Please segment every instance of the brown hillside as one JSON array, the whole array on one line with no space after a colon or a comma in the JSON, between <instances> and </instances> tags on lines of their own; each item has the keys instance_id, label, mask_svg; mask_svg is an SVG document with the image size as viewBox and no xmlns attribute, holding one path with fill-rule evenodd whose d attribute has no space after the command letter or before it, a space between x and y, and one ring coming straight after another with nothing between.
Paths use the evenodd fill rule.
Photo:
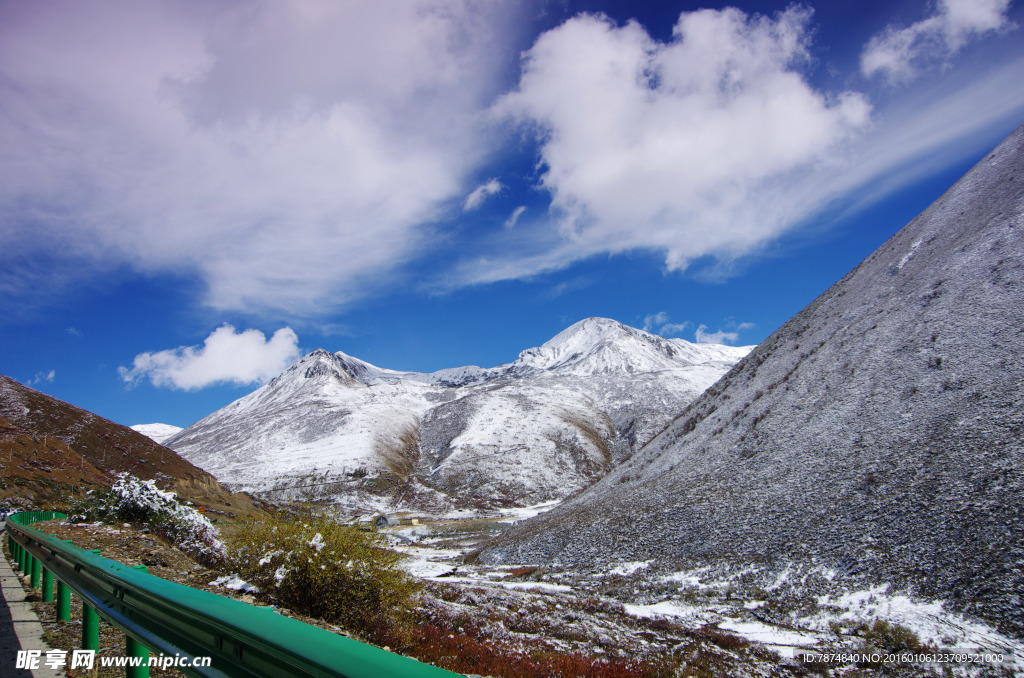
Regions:
<instances>
[{"instance_id":1,"label":"brown hillside","mask_svg":"<svg viewBox=\"0 0 1024 678\"><path fill-rule=\"evenodd\" d=\"M91 489L108 488L118 472L126 472L143 479L155 479L161 488L174 491L207 510L212 519L227 519L260 511L247 494L231 494L209 474L138 432L25 386L0 374L0 498L5 504L23 507L61 507L73 497Z\"/></svg>"}]
</instances>

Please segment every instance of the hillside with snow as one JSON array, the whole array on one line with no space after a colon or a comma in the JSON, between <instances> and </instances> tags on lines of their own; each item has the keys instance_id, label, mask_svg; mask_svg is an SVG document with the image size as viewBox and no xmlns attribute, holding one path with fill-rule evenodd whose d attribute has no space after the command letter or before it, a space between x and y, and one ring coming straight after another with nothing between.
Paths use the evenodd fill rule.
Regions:
<instances>
[{"instance_id":1,"label":"hillside with snow","mask_svg":"<svg viewBox=\"0 0 1024 678\"><path fill-rule=\"evenodd\" d=\"M986 618L1004 632L1024 636L1024 264L1024 130L1022 126L923 213L756 348L719 382L686 408L659 436L589 489L547 513L510 529L480 554L487 563L559 563L566 567L591 567L603 561L650 561L666 568L732 567L763 588L792 571L825 573L833 584L854 588L878 581L930 598L947 599L953 608Z\"/></svg>"},{"instance_id":2,"label":"hillside with snow","mask_svg":"<svg viewBox=\"0 0 1024 678\"><path fill-rule=\"evenodd\" d=\"M524 350L514 362L491 368L468 366L424 374L383 369L343 353L316 349L264 386L173 436L165 444L236 489L265 493L273 499L328 498L360 510L403 507L436 510L532 504L573 494L603 476L614 464L630 456L669 422L676 413L729 370L751 348L701 344L657 336L607 319L590 318L574 324L540 347Z\"/></svg>"}]
</instances>

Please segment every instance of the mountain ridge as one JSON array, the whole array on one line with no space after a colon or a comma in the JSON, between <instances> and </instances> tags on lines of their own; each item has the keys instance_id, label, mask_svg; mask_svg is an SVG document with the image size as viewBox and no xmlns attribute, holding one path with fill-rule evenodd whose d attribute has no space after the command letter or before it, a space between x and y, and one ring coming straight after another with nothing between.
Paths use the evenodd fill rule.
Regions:
<instances>
[{"instance_id":1,"label":"mountain ridge","mask_svg":"<svg viewBox=\"0 0 1024 678\"><path fill-rule=\"evenodd\" d=\"M711 384L750 348L691 344L682 340L662 338L608 319L589 318L572 325L541 346L521 352L515 361L490 368L468 366L425 373L388 370L345 354L316 348L262 387L176 434L167 444L235 487L288 494L288 486L333 485L334 495L354 494L360 504L380 505L386 495L405 494L413 507L432 508L452 504L462 507L508 502L519 504L564 497L592 482L668 421L667 414Z\"/></svg>"}]
</instances>

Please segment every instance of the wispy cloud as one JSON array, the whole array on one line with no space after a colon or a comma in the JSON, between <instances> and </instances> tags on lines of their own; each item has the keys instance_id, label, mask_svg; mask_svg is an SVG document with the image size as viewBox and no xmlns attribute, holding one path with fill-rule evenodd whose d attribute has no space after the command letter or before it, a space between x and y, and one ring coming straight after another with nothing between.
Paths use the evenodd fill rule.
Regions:
<instances>
[{"instance_id":1,"label":"wispy cloud","mask_svg":"<svg viewBox=\"0 0 1024 678\"><path fill-rule=\"evenodd\" d=\"M504 228L509 229L514 228L520 218L526 210L526 206L518 206L504 223Z\"/></svg>"},{"instance_id":2,"label":"wispy cloud","mask_svg":"<svg viewBox=\"0 0 1024 678\"><path fill-rule=\"evenodd\" d=\"M120 367L119 374L125 382L132 384L148 378L153 385L183 390L194 390L221 383L244 385L266 382L284 370L299 357L298 338L294 331L287 327L277 330L268 341L262 332L252 329L237 333L232 325L225 324L214 331L205 340L203 346L186 346L150 353L141 353L135 356L131 369Z\"/></svg>"},{"instance_id":3,"label":"wispy cloud","mask_svg":"<svg viewBox=\"0 0 1024 678\"><path fill-rule=\"evenodd\" d=\"M669 318L668 314L663 311L645 316L642 329L649 332L654 331L656 327L668 322Z\"/></svg>"},{"instance_id":4,"label":"wispy cloud","mask_svg":"<svg viewBox=\"0 0 1024 678\"><path fill-rule=\"evenodd\" d=\"M483 108L505 86L498 74L515 52L506 48L525 9L517 5L476 1L413 0L396 4L310 0L257 3L104 2L97 5L58 0L52 4L5 3L0 11L3 115L0 119L0 206L7 228L0 267L18 281L17 263L41 252L64 258L64 268L88 275L106 266L128 265L143 273L170 272L200 279L207 289L205 302L216 308L320 315L384 283L389 273L432 248L438 215L465 192L464 179L480 165L489 145Z\"/></svg>"},{"instance_id":5,"label":"wispy cloud","mask_svg":"<svg viewBox=\"0 0 1024 678\"><path fill-rule=\"evenodd\" d=\"M922 68L947 61L971 41L986 33L1010 27L1007 13L1011 0L940 0L931 16L904 28L889 26L880 34L872 38L865 47L861 57L861 69L865 76L882 75L893 84L912 80Z\"/></svg>"},{"instance_id":6,"label":"wispy cloud","mask_svg":"<svg viewBox=\"0 0 1024 678\"><path fill-rule=\"evenodd\" d=\"M656 313L645 316L643 326L644 331L652 332L664 337L679 336L683 331L689 327L691 323L687 321L680 323L672 323L668 314L664 310Z\"/></svg>"},{"instance_id":7,"label":"wispy cloud","mask_svg":"<svg viewBox=\"0 0 1024 678\"><path fill-rule=\"evenodd\" d=\"M682 323L667 323L660 328L659 333L660 335L666 337L679 336L692 324L687 321Z\"/></svg>"},{"instance_id":8,"label":"wispy cloud","mask_svg":"<svg viewBox=\"0 0 1024 678\"><path fill-rule=\"evenodd\" d=\"M559 298L569 293L585 289L593 285L595 281L591 276L577 276L571 279L561 282L545 292L542 296L544 299L551 300Z\"/></svg>"},{"instance_id":9,"label":"wispy cloud","mask_svg":"<svg viewBox=\"0 0 1024 678\"><path fill-rule=\"evenodd\" d=\"M53 383L55 380L55 370L52 369L47 372L38 372L33 378L26 382L26 385L33 386L44 382Z\"/></svg>"},{"instance_id":10,"label":"wispy cloud","mask_svg":"<svg viewBox=\"0 0 1024 678\"><path fill-rule=\"evenodd\" d=\"M738 332L733 332L721 330L714 332L709 332L706 325L700 324L697 329L695 335L697 343L701 343L720 344L734 342L738 340Z\"/></svg>"},{"instance_id":11,"label":"wispy cloud","mask_svg":"<svg viewBox=\"0 0 1024 678\"><path fill-rule=\"evenodd\" d=\"M92 6L71 0L0 4L0 212L5 246L0 248L0 295L23 301L11 312L25 315L58 286L66 288L102 270L129 267L144 274L171 274L201 282L203 302L215 308L296 317L288 322L321 317L411 276L414 269L445 243L463 256L446 270L416 268L424 290L527 277L562 269L585 258L642 249L659 252L670 270L682 270L697 260L727 263L757 252L838 198L871 200L935 169L939 161L960 160L997 123L1018 118L1023 109L1022 60L992 64L927 92L919 79L911 103L876 101L852 91L821 91L810 80L811 11L797 5L773 17L750 16L736 9L681 13L672 39L656 40L637 24L579 15L540 36L526 53L518 86L503 80L529 19L529 3L413 0L395 5L342 0L283 0L272 4L112 0ZM883 32L863 54L906 43L865 71L892 78L1009 27L1005 0L946 0L933 16L908 28ZM514 209L502 228L465 236L460 209L471 212L498 192L514 190L493 178L474 188L465 177L486 177L485 166L508 136L493 125L498 118L535 133L541 159L540 187L551 205Z\"/></svg>"},{"instance_id":12,"label":"wispy cloud","mask_svg":"<svg viewBox=\"0 0 1024 678\"><path fill-rule=\"evenodd\" d=\"M737 322L732 318L725 320L724 327L712 333L707 326L703 323L698 326L695 333L695 339L697 343L729 344L737 342L741 332L754 328L756 324L748 322Z\"/></svg>"},{"instance_id":13,"label":"wispy cloud","mask_svg":"<svg viewBox=\"0 0 1024 678\"><path fill-rule=\"evenodd\" d=\"M496 179L492 178L472 191L467 197L464 204L464 211L472 211L478 209L487 198L498 193L503 189L503 185Z\"/></svg>"}]
</instances>

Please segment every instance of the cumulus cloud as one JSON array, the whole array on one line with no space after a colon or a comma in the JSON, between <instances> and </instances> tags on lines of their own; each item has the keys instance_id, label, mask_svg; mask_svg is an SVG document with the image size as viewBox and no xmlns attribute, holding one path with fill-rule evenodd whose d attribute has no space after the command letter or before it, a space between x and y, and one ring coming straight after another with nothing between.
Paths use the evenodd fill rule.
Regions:
<instances>
[{"instance_id":1,"label":"cumulus cloud","mask_svg":"<svg viewBox=\"0 0 1024 678\"><path fill-rule=\"evenodd\" d=\"M894 84L912 79L925 64L944 62L957 53L972 40L986 33L1009 27L1007 13L1011 0L939 0L934 14L906 28L889 26L880 34L872 38L865 47L861 57L861 70L865 76L881 75Z\"/></svg>"},{"instance_id":2,"label":"cumulus cloud","mask_svg":"<svg viewBox=\"0 0 1024 678\"><path fill-rule=\"evenodd\" d=\"M284 370L299 357L298 338L294 331L287 327L277 330L269 340L258 330L250 329L237 333L233 326L226 324L213 331L205 340L203 346L185 346L153 353L147 352L136 355L131 368L120 367L119 372L123 380L132 385L142 379L149 379L153 385L184 390L194 390L220 383L243 385L266 382Z\"/></svg>"},{"instance_id":3,"label":"cumulus cloud","mask_svg":"<svg viewBox=\"0 0 1024 678\"><path fill-rule=\"evenodd\" d=\"M5 223L3 262L11 280L28 279L13 268L33 254L46 253L86 272L127 264L144 273L171 272L199 278L205 285L207 303L215 308L317 314L362 294L433 244L438 214L465 193L464 181L480 164L489 144L485 108L502 87L500 77L523 7L477 0L414 0L398 3L322 0L296 0L268 3L183 3L169 0L141 3L123 0L92 4L58 0L53 3L5 3L0 11L0 97L5 103L0 122L0 210Z\"/></svg>"},{"instance_id":4,"label":"cumulus cloud","mask_svg":"<svg viewBox=\"0 0 1024 678\"><path fill-rule=\"evenodd\" d=\"M466 199L464 205L464 211L472 211L478 209L487 198L498 193L503 189L503 185L496 179L492 178L472 191Z\"/></svg>"},{"instance_id":5,"label":"cumulus cloud","mask_svg":"<svg viewBox=\"0 0 1024 678\"><path fill-rule=\"evenodd\" d=\"M542 35L525 55L519 88L498 101L495 111L538 132L543 167L542 184L550 193L559 224L560 244L545 252L520 252L517 263L466 269L468 275L498 276L508 272L550 270L593 254L643 248L664 250L669 269L683 269L694 259L708 255L729 258L743 255L785 231L820 205L820 201L786 190L791 178L829 164L869 121L870 109L865 97L853 92L826 94L814 90L800 71L810 59L807 52L809 10L795 6L773 18L749 16L734 8L682 13L669 43L656 42L636 22L618 27L602 16L581 15Z\"/></svg>"}]
</instances>

